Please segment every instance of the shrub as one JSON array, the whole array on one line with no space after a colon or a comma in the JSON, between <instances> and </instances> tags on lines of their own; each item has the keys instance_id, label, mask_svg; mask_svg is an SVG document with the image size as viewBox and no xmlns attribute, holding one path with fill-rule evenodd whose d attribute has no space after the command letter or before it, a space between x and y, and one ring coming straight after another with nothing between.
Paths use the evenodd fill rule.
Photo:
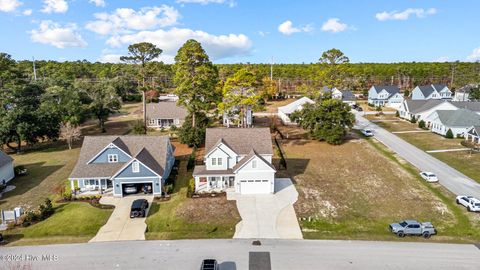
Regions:
<instances>
[{"instance_id":1,"label":"shrub","mask_svg":"<svg viewBox=\"0 0 480 270\"><path fill-rule=\"evenodd\" d=\"M191 178L189 181L188 187L187 190L187 197L191 198L195 191L195 182L194 178Z\"/></svg>"},{"instance_id":2,"label":"shrub","mask_svg":"<svg viewBox=\"0 0 480 270\"><path fill-rule=\"evenodd\" d=\"M190 156L189 156L187 164L187 171L193 170L193 169L195 165L195 161L196 149L194 149Z\"/></svg>"},{"instance_id":3,"label":"shrub","mask_svg":"<svg viewBox=\"0 0 480 270\"><path fill-rule=\"evenodd\" d=\"M67 201L71 201L72 199L72 192L70 191L66 191L62 193L62 196L63 200Z\"/></svg>"},{"instance_id":4,"label":"shrub","mask_svg":"<svg viewBox=\"0 0 480 270\"><path fill-rule=\"evenodd\" d=\"M170 185L166 185L165 188L165 193L168 194L172 194L174 189L174 188L173 184L168 184Z\"/></svg>"},{"instance_id":5,"label":"shrub","mask_svg":"<svg viewBox=\"0 0 480 270\"><path fill-rule=\"evenodd\" d=\"M451 129L449 129L446 134L445 137L445 138L452 139L454 138L453 133Z\"/></svg>"},{"instance_id":6,"label":"shrub","mask_svg":"<svg viewBox=\"0 0 480 270\"><path fill-rule=\"evenodd\" d=\"M22 165L19 165L14 167L14 174L17 176L25 175L27 172L26 168Z\"/></svg>"},{"instance_id":7,"label":"shrub","mask_svg":"<svg viewBox=\"0 0 480 270\"><path fill-rule=\"evenodd\" d=\"M379 112L383 111L382 110L382 107L381 106L377 106L375 110Z\"/></svg>"},{"instance_id":8,"label":"shrub","mask_svg":"<svg viewBox=\"0 0 480 270\"><path fill-rule=\"evenodd\" d=\"M146 131L145 126L143 120L137 120L132 126L132 130L133 134L142 135L142 134L146 134Z\"/></svg>"},{"instance_id":9,"label":"shrub","mask_svg":"<svg viewBox=\"0 0 480 270\"><path fill-rule=\"evenodd\" d=\"M2 184L0 184L0 192L2 192L6 187L6 185Z\"/></svg>"},{"instance_id":10,"label":"shrub","mask_svg":"<svg viewBox=\"0 0 480 270\"><path fill-rule=\"evenodd\" d=\"M396 111L395 116L397 117L401 116L399 114L399 111Z\"/></svg>"},{"instance_id":11,"label":"shrub","mask_svg":"<svg viewBox=\"0 0 480 270\"><path fill-rule=\"evenodd\" d=\"M39 216L40 220L44 220L51 216L54 212L53 206L51 200L47 198L45 201L45 203L40 205L39 208Z\"/></svg>"},{"instance_id":12,"label":"shrub","mask_svg":"<svg viewBox=\"0 0 480 270\"><path fill-rule=\"evenodd\" d=\"M417 121L416 117L414 116L412 116L410 120L411 123L415 124Z\"/></svg>"},{"instance_id":13,"label":"shrub","mask_svg":"<svg viewBox=\"0 0 480 270\"><path fill-rule=\"evenodd\" d=\"M418 123L418 127L424 129L426 128L426 124L424 120L420 120Z\"/></svg>"}]
</instances>

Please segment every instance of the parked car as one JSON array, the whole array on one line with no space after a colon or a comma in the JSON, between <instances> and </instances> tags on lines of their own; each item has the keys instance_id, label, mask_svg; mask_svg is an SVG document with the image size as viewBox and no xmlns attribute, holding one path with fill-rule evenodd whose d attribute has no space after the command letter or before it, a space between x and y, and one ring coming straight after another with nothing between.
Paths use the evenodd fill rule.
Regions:
<instances>
[{"instance_id":1,"label":"parked car","mask_svg":"<svg viewBox=\"0 0 480 270\"><path fill-rule=\"evenodd\" d=\"M133 201L130 214L130 218L143 217L147 216L146 215L146 211L148 207L148 201L145 199L138 199L134 201Z\"/></svg>"},{"instance_id":2,"label":"parked car","mask_svg":"<svg viewBox=\"0 0 480 270\"><path fill-rule=\"evenodd\" d=\"M434 173L430 172L421 172L420 175L422 178L428 182L434 183L432 182L438 182L438 178L437 177Z\"/></svg>"},{"instance_id":3,"label":"parked car","mask_svg":"<svg viewBox=\"0 0 480 270\"><path fill-rule=\"evenodd\" d=\"M137 186L132 185L130 186L126 186L124 190L124 193L127 194L134 194L138 192L137 188L135 187Z\"/></svg>"},{"instance_id":4,"label":"parked car","mask_svg":"<svg viewBox=\"0 0 480 270\"><path fill-rule=\"evenodd\" d=\"M393 223L389 225L390 231L395 234L399 237L403 237L407 235L423 236L424 238L428 238L432 235L437 234L436 230L431 222L423 222L421 223L415 220L405 220L399 223Z\"/></svg>"},{"instance_id":5,"label":"parked car","mask_svg":"<svg viewBox=\"0 0 480 270\"><path fill-rule=\"evenodd\" d=\"M200 270L218 270L218 264L216 260L214 259L204 259L202 262L202 264Z\"/></svg>"},{"instance_id":6,"label":"parked car","mask_svg":"<svg viewBox=\"0 0 480 270\"><path fill-rule=\"evenodd\" d=\"M362 129L361 133L365 136L367 137L371 137L374 136L373 131L369 129Z\"/></svg>"},{"instance_id":7,"label":"parked car","mask_svg":"<svg viewBox=\"0 0 480 270\"><path fill-rule=\"evenodd\" d=\"M457 204L460 204L466 207L468 211L475 212L480 212L480 200L472 196L457 196L456 199Z\"/></svg>"}]
</instances>

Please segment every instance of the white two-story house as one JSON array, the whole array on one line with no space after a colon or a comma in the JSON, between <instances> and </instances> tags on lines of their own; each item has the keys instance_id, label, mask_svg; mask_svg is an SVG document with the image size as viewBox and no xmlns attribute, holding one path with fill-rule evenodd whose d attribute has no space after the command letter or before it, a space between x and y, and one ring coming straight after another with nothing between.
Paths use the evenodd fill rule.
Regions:
<instances>
[{"instance_id":1,"label":"white two-story house","mask_svg":"<svg viewBox=\"0 0 480 270\"><path fill-rule=\"evenodd\" d=\"M206 131L204 165L196 165L193 174L195 181L195 192L199 193L210 192L218 192L230 190L242 194L268 194L274 192L275 176L276 170L272 164L272 158L273 154L271 134L269 128L208 128Z\"/></svg>"},{"instance_id":2,"label":"white two-story house","mask_svg":"<svg viewBox=\"0 0 480 270\"><path fill-rule=\"evenodd\" d=\"M452 98L452 93L448 87L446 85L442 84L430 84L432 85L417 86L412 90L411 97L412 100L426 100L430 99L445 100L451 100Z\"/></svg>"},{"instance_id":3,"label":"white two-story house","mask_svg":"<svg viewBox=\"0 0 480 270\"><path fill-rule=\"evenodd\" d=\"M382 106L390 107L398 109L401 105L405 98L401 95L400 90L397 86L378 86L374 85L369 89L368 94L368 103L375 106L379 106L384 107Z\"/></svg>"}]
</instances>

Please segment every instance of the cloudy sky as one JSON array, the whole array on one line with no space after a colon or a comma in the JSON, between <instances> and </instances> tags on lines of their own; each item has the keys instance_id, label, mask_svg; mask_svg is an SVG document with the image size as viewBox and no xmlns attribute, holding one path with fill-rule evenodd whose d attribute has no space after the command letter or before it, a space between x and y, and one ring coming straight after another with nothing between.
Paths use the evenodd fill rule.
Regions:
<instances>
[{"instance_id":1,"label":"cloudy sky","mask_svg":"<svg viewBox=\"0 0 480 270\"><path fill-rule=\"evenodd\" d=\"M251 62L255 63L270 62L273 57L275 63L306 63L315 62L323 51L334 47L340 49L354 62L442 61L480 61L480 1L472 0L444 1L421 1L345 0L329 1L297 0L293 1L281 0L262 1L246 0L172 0L166 1L86 0L0 0L0 51L11 54L15 59L48 59L60 61L86 59L92 61L117 62L120 55L126 54L128 44L144 41L153 42L164 51L160 59L170 64L179 47L190 38L200 41L214 62L219 63Z\"/></svg>"}]
</instances>

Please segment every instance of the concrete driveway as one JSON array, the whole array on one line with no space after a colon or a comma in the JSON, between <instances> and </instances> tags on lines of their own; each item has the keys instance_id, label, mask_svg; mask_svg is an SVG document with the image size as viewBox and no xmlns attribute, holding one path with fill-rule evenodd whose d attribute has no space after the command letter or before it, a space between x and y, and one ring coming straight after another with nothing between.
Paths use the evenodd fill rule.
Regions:
<instances>
[{"instance_id":1,"label":"concrete driveway","mask_svg":"<svg viewBox=\"0 0 480 270\"><path fill-rule=\"evenodd\" d=\"M145 240L146 223L145 222L146 218L138 218L130 219L130 210L133 201L137 199L147 199L150 206L153 200L153 195L131 195L122 198L110 197L102 197L100 201L103 204L114 205L115 207L114 211L105 225L101 227L96 236L89 241L90 242L118 241L123 240ZM147 213L150 208L147 209Z\"/></svg>"},{"instance_id":2,"label":"concrete driveway","mask_svg":"<svg viewBox=\"0 0 480 270\"><path fill-rule=\"evenodd\" d=\"M471 195L476 197L480 197L480 186L477 182L432 156L395 135L362 117L360 113L356 112L355 114L357 119L356 128L360 129L368 127L368 128L373 130L375 138L381 142L404 159L422 171L429 171L438 175L439 183L456 195Z\"/></svg>"},{"instance_id":3,"label":"concrete driveway","mask_svg":"<svg viewBox=\"0 0 480 270\"><path fill-rule=\"evenodd\" d=\"M301 239L303 238L295 212L292 205L298 200L298 193L290 179L286 178L275 179L275 194L242 195L233 193L227 194L227 199L232 200L236 200L238 210L242 219L236 226L234 238L268 238L291 239Z\"/></svg>"}]
</instances>

